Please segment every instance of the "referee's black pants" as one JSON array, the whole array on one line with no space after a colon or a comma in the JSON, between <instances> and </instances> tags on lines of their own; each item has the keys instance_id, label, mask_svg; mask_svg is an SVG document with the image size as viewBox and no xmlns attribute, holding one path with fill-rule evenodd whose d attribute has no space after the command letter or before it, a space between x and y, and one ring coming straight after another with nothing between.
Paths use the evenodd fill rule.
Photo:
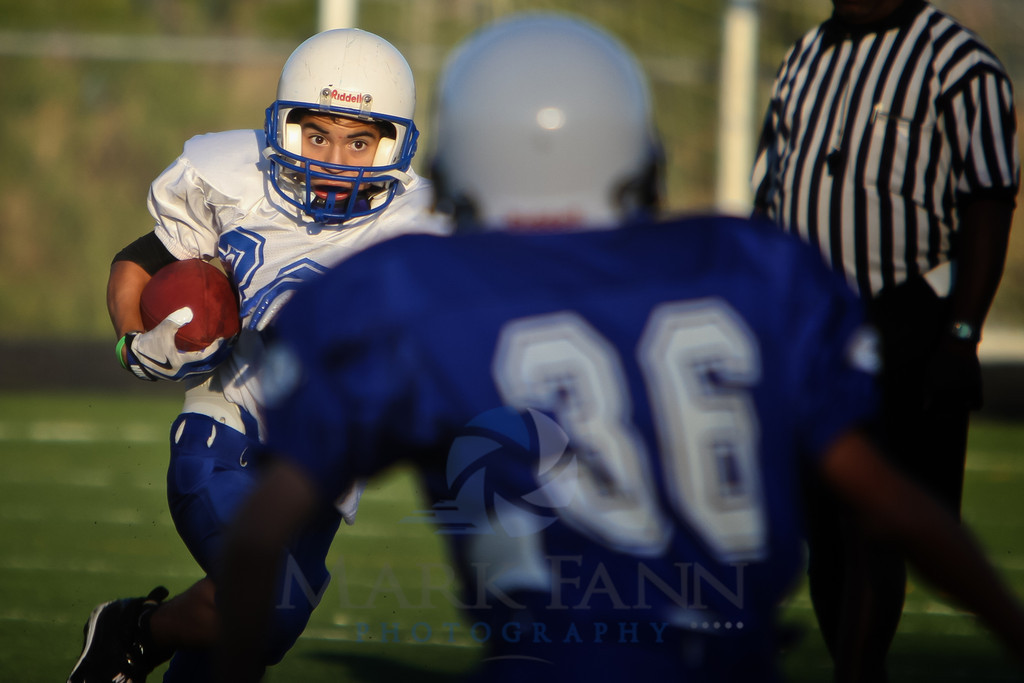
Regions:
<instances>
[{"instance_id":1,"label":"referee's black pants","mask_svg":"<svg viewBox=\"0 0 1024 683\"><path fill-rule=\"evenodd\" d=\"M868 315L881 332L884 369L880 379L883 403L880 422L875 427L875 436L893 464L932 493L959 520L969 417L972 405L958 395L931 393L932 358L948 329L948 302L938 297L923 279L916 278L881 294L868 305ZM902 552L867 537L854 518L821 483L810 478L807 485L809 566L808 571L811 597L823 636L835 662L839 679L856 670L861 680L886 681L885 658L902 614L907 572Z\"/></svg>"}]
</instances>

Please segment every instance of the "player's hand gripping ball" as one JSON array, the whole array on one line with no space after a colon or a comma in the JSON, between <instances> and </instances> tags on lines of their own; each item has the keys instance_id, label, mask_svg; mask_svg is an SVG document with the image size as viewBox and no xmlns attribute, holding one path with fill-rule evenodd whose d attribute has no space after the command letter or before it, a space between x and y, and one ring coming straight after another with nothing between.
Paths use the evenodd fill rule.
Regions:
<instances>
[{"instance_id":1,"label":"player's hand gripping ball","mask_svg":"<svg viewBox=\"0 0 1024 683\"><path fill-rule=\"evenodd\" d=\"M216 267L201 260L195 259L174 262L160 269L143 289L140 302L140 311L145 331L125 333L116 348L122 365L140 379L151 381L161 380L180 381L185 378L210 372L230 354L232 344L240 329L239 311L236 297L228 278Z\"/></svg>"},{"instance_id":2,"label":"player's hand gripping ball","mask_svg":"<svg viewBox=\"0 0 1024 683\"><path fill-rule=\"evenodd\" d=\"M192 320L182 325L175 334L175 345L179 351L200 351L218 339L230 340L239 332L240 322L237 298L230 281L222 271L212 264L200 259L179 260L162 268L154 275L143 290L140 303L140 309L145 330L150 331L172 313L184 307L191 308Z\"/></svg>"}]
</instances>

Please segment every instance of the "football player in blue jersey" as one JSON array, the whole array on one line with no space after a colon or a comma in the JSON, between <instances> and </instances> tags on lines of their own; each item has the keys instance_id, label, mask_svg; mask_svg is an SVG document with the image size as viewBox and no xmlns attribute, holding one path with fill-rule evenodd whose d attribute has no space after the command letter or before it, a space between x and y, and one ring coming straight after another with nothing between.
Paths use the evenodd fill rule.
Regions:
<instances>
[{"instance_id":1,"label":"football player in blue jersey","mask_svg":"<svg viewBox=\"0 0 1024 683\"><path fill-rule=\"evenodd\" d=\"M275 102L267 109L265 129L225 131L197 136L186 142L183 153L152 184L148 202L156 227L116 255L108 283L107 304L118 339L118 361L140 379L181 381L186 391L182 411L171 427L171 457L168 472L168 498L176 530L207 576L164 603L168 591L159 587L147 597L117 600L97 606L86 623L84 649L69 678L70 683L127 679L140 683L155 666L176 652L164 680L196 683L212 676L208 651L216 636L215 587L209 576L220 553L221 531L256 480L250 465L263 431L251 380L249 343L300 286L369 245L410 231L446 233L446 223L430 218L430 185L410 167L417 145L414 75L402 54L383 38L355 28L321 32L299 45L282 68ZM159 268L178 259L221 260L238 294L243 331L237 341L221 339L200 351L178 352L173 341L176 330L191 317L174 313L150 331L143 331L139 305L142 288ZM338 511L326 510L291 551L314 594L329 580L324 560L341 518L352 524L361 491L359 484L339 498ZM265 652L269 663L279 659L301 633L316 600L276 612L273 645Z\"/></svg>"},{"instance_id":2,"label":"football player in blue jersey","mask_svg":"<svg viewBox=\"0 0 1024 683\"><path fill-rule=\"evenodd\" d=\"M887 467L858 427L872 415L878 355L856 296L800 241L746 219L707 216L655 223L661 157L645 78L629 53L605 32L569 16L531 14L502 21L475 35L451 56L438 86L433 177L438 204L454 213L458 229L452 237L404 236L366 250L295 295L272 326L260 376L266 402L268 458L263 482L229 531L222 592L225 680L254 680L262 673L261 636L282 548L301 525L354 481L404 461L419 469L462 581L462 604L475 628L491 635L477 675L480 681L653 680L702 681L776 680L776 609L797 580L802 561L799 475L814 467L879 528L901 542L926 573L982 616L1024 662L1024 612L966 533L933 501Z\"/></svg>"}]
</instances>

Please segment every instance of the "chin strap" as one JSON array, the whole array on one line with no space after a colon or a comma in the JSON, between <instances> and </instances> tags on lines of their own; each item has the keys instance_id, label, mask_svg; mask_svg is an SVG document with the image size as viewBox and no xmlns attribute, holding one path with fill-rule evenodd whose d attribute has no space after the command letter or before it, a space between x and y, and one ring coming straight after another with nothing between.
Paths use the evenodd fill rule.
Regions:
<instances>
[{"instance_id":1,"label":"chin strap","mask_svg":"<svg viewBox=\"0 0 1024 683\"><path fill-rule=\"evenodd\" d=\"M414 177L410 174L396 169L391 170L368 176L369 177L377 177L381 176L389 178L392 178L404 186L410 185Z\"/></svg>"}]
</instances>

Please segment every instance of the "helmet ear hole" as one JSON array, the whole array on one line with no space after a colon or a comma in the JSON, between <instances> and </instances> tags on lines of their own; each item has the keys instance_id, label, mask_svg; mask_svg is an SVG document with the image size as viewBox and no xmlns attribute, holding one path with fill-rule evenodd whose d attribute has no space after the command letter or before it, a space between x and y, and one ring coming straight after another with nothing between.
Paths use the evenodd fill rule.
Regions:
<instances>
[{"instance_id":1,"label":"helmet ear hole","mask_svg":"<svg viewBox=\"0 0 1024 683\"><path fill-rule=\"evenodd\" d=\"M301 155L302 149L302 128L300 124L294 123L285 123L284 128L284 134L283 147L288 152L297 155Z\"/></svg>"},{"instance_id":2,"label":"helmet ear hole","mask_svg":"<svg viewBox=\"0 0 1024 683\"><path fill-rule=\"evenodd\" d=\"M385 166L391 164L396 143L395 138L381 137L378 143L373 162L373 166Z\"/></svg>"}]
</instances>

